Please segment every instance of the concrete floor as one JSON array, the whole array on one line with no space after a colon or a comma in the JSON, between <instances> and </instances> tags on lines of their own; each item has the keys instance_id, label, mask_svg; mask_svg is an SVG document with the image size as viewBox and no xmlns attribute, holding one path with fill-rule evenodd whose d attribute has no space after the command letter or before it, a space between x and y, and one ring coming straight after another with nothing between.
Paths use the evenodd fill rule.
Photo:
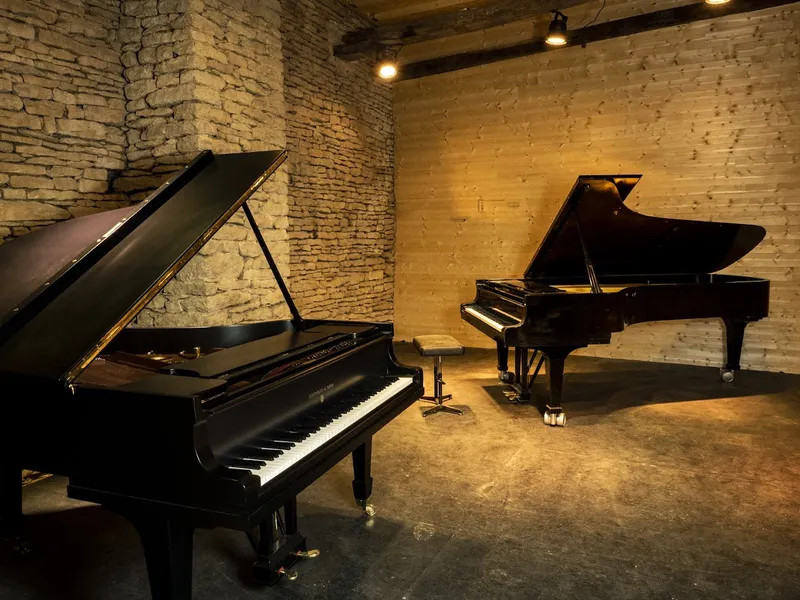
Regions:
<instances>
[{"instance_id":1,"label":"concrete floor","mask_svg":"<svg viewBox=\"0 0 800 600\"><path fill-rule=\"evenodd\" d=\"M800 598L800 376L742 372L731 386L720 384L717 369L580 358L569 360L566 386L567 428L546 428L534 407L509 404L495 376L493 351L471 350L462 358L445 359L445 378L463 417L441 413L422 419L423 404L414 405L375 437L374 464L376 517L370 522L352 504L350 461L339 464L300 496L301 528L322 556L299 564L300 579L269 589L248 583L249 548L242 534L221 530L199 532L196 537L195 599L329 598L356 599L516 598L523 599L715 598ZM35 555L22 559L0 549L0 599L149 599L144 562L135 533L125 521L98 508L65 500L63 480L51 479L26 488L25 503ZM412 348L401 344L397 353L407 363L421 364Z\"/></svg>"}]
</instances>

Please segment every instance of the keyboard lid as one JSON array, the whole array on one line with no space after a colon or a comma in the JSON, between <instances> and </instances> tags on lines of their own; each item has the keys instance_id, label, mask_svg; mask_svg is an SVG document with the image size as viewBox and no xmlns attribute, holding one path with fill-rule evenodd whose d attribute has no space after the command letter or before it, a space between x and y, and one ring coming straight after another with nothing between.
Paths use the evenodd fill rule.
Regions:
<instances>
[{"instance_id":1,"label":"keyboard lid","mask_svg":"<svg viewBox=\"0 0 800 600\"><path fill-rule=\"evenodd\" d=\"M94 358L130 322L272 174L285 161L286 151L274 151L216 155L206 150L138 205L64 221L0 245L0 370L71 383Z\"/></svg>"},{"instance_id":2,"label":"keyboard lid","mask_svg":"<svg viewBox=\"0 0 800 600\"><path fill-rule=\"evenodd\" d=\"M765 236L765 229L755 225L696 221L655 217L639 214L623 204L642 175L591 175L578 178L525 272L525 279L588 278L576 217L584 243L598 276L623 275L691 274L713 273L727 267L751 251Z\"/></svg>"}]
</instances>

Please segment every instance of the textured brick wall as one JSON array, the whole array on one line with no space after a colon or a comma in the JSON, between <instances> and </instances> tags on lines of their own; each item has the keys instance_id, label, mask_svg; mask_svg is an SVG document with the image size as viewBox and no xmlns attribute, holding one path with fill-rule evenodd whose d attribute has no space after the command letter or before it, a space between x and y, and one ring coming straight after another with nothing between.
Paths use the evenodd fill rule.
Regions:
<instances>
[{"instance_id":1,"label":"textured brick wall","mask_svg":"<svg viewBox=\"0 0 800 600\"><path fill-rule=\"evenodd\" d=\"M170 172L206 148L219 153L277 149L285 147L280 11L279 0L246 0L235 2L219 0L129 0L124 3L121 35L126 84L129 170L117 182L117 189L138 197L153 188ZM220 324L272 319L285 314L279 291L253 235L240 211L200 252L138 317L138 325L183 326ZM288 273L288 209L285 171L280 171L248 202L280 268Z\"/></svg>"},{"instance_id":2,"label":"textured brick wall","mask_svg":"<svg viewBox=\"0 0 800 600\"><path fill-rule=\"evenodd\" d=\"M116 33L120 17L120 3L115 0L61 0L56 11L52 3L44 0L3 0L0 4L0 241L26 233L31 229L71 217L125 204L128 197L109 191L110 183L125 166L125 106L120 48Z\"/></svg>"},{"instance_id":3,"label":"textured brick wall","mask_svg":"<svg viewBox=\"0 0 800 600\"><path fill-rule=\"evenodd\" d=\"M9 0L0 5L0 128L0 240L27 232L29 227L140 199L203 148L223 153L288 147L291 161L249 202L281 270L306 315L390 320L392 314L394 225L392 116L391 87L376 83L369 64L341 62L330 57L332 44L345 31L366 24L355 10L335 0L286 2L278 0L60 0L56 2ZM238 214L139 316L138 325L199 325L268 319L286 315L277 287L243 218Z\"/></svg>"},{"instance_id":4,"label":"textured brick wall","mask_svg":"<svg viewBox=\"0 0 800 600\"><path fill-rule=\"evenodd\" d=\"M282 62L279 0L162 0L59 0L55 2L26 2L10 0L0 5L0 113L0 240L22 234L37 226L142 199L171 173L206 148L218 153L285 148ZM183 326L262 320L284 315L280 294L252 233L240 213L214 237L137 319L138 325ZM288 273L288 204L285 171L278 172L249 202L278 263Z\"/></svg>"},{"instance_id":5,"label":"textured brick wall","mask_svg":"<svg viewBox=\"0 0 800 600\"><path fill-rule=\"evenodd\" d=\"M800 249L800 82L800 7L790 6L729 17L544 54L400 84L396 87L398 236L397 247L396 324L400 339L423 333L451 333L469 345L488 345L489 340L460 320L459 304L474 298L475 278L520 276L578 174L632 172L645 174L628 202L638 212L662 216L762 224L768 231L766 241L727 272L772 279L771 317L748 327L742 364L750 368L800 372L798 253ZM611 347L593 346L589 352L612 357L718 365L721 361L722 333L719 322L682 321L634 326L614 337ZM530 24L418 48L407 59L517 40L530 36ZM624 16L626 10L652 9L652 2L610 2L604 18ZM580 22L583 15L573 13L570 23Z\"/></svg>"},{"instance_id":6,"label":"textured brick wall","mask_svg":"<svg viewBox=\"0 0 800 600\"><path fill-rule=\"evenodd\" d=\"M394 278L394 231L392 89L376 81L370 65L365 62L348 63L332 58L331 49L342 33L365 25L367 21L353 9L335 0L283 0L283 43L285 63L286 122L287 146L290 153L289 171L291 290L304 316L363 319L391 320Z\"/></svg>"}]
</instances>

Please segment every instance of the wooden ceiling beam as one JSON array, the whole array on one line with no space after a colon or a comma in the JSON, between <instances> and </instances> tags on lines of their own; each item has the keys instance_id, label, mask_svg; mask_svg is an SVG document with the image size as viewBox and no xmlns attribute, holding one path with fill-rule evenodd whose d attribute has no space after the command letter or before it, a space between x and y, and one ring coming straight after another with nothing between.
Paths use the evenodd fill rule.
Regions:
<instances>
[{"instance_id":1,"label":"wooden ceiling beam","mask_svg":"<svg viewBox=\"0 0 800 600\"><path fill-rule=\"evenodd\" d=\"M467 8L457 11L416 20L411 22L381 25L348 33L343 36L342 43L334 48L334 55L345 60L356 60L368 56L383 47L395 47L478 31L536 17L552 10L562 10L581 4L585 4L587 0L500 0L487 6Z\"/></svg>"},{"instance_id":2,"label":"wooden ceiling beam","mask_svg":"<svg viewBox=\"0 0 800 600\"><path fill-rule=\"evenodd\" d=\"M762 10L797 3L799 0L737 0L728 4L712 5L702 2L634 16L586 27L569 33L569 44L561 47L550 47L541 39L515 45L463 53L402 65L396 81L414 79L537 54L545 51L549 52L596 42L724 16Z\"/></svg>"}]
</instances>

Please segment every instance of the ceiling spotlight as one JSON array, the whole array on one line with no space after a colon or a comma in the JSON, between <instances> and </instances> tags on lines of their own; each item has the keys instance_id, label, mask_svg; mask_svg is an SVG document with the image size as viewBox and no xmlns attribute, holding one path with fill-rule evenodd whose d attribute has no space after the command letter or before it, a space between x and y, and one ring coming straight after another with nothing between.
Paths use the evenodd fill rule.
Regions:
<instances>
[{"instance_id":1,"label":"ceiling spotlight","mask_svg":"<svg viewBox=\"0 0 800 600\"><path fill-rule=\"evenodd\" d=\"M397 76L398 72L397 65L391 62L385 62L380 64L378 68L378 74L380 78L387 80L393 79Z\"/></svg>"},{"instance_id":2,"label":"ceiling spotlight","mask_svg":"<svg viewBox=\"0 0 800 600\"><path fill-rule=\"evenodd\" d=\"M728 3L731 0L705 0L706 4L716 5Z\"/></svg>"},{"instance_id":3,"label":"ceiling spotlight","mask_svg":"<svg viewBox=\"0 0 800 600\"><path fill-rule=\"evenodd\" d=\"M399 70L397 60L397 56L398 52L389 48L385 48L379 53L376 72L379 77L384 80L389 81L395 78L398 74Z\"/></svg>"},{"instance_id":4,"label":"ceiling spotlight","mask_svg":"<svg viewBox=\"0 0 800 600\"><path fill-rule=\"evenodd\" d=\"M545 40L548 45L559 46L564 46L567 42L567 17L559 11L555 10L551 11L554 15L553 19L550 24L548 33Z\"/></svg>"}]
</instances>

